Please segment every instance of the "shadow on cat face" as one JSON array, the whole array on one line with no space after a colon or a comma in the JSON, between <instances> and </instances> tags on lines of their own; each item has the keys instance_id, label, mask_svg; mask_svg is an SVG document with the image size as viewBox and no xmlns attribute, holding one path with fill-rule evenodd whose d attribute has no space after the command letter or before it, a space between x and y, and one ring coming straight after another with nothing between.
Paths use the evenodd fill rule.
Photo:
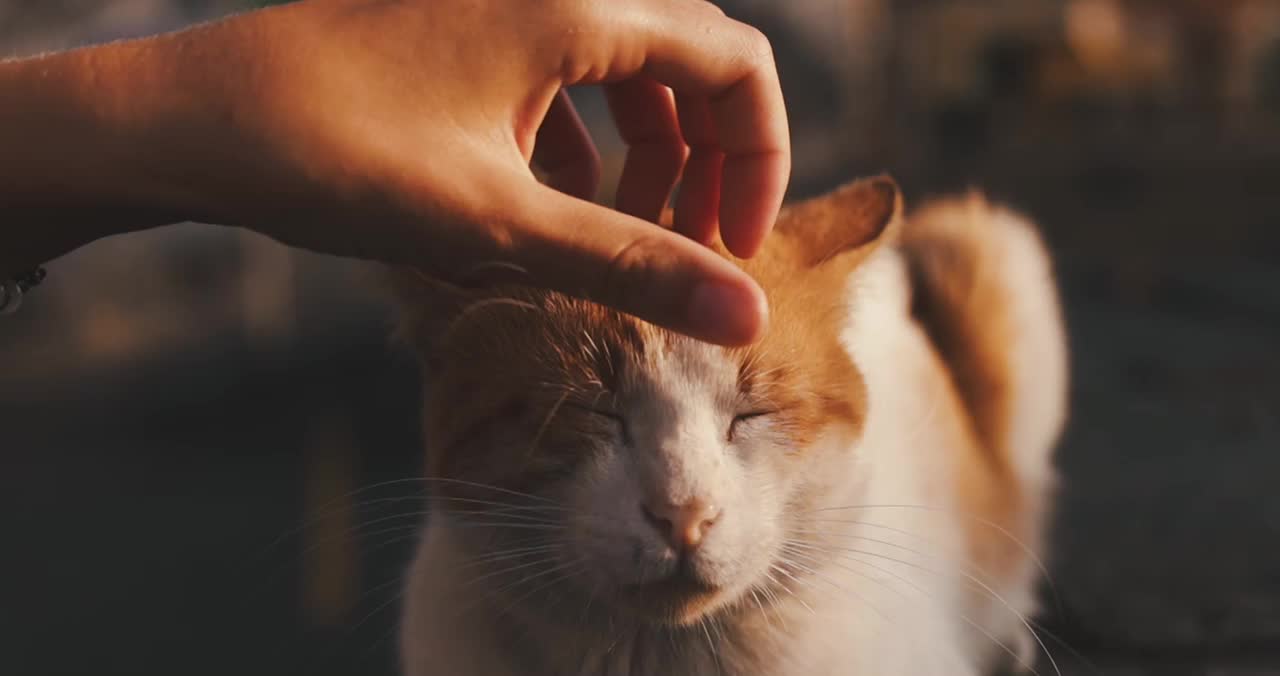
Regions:
<instances>
[{"instance_id":1,"label":"shadow on cat face","mask_svg":"<svg viewBox=\"0 0 1280 676\"><path fill-rule=\"evenodd\" d=\"M428 375L425 428L428 479L432 480L433 527L451 528L484 582L476 594L492 592L503 606L537 612L568 599L598 613L656 623L687 624L741 601L751 590L777 584L770 572L795 517L810 505L833 459L852 452L868 406L862 378L838 339L847 316L849 274L896 231L902 204L895 183L883 177L858 182L784 211L763 253L749 261L735 261L763 285L771 306L771 328L756 346L731 349L704 344L583 300L529 287L462 289L401 270L393 275L404 316L404 335L421 355Z\"/></svg>"}]
</instances>

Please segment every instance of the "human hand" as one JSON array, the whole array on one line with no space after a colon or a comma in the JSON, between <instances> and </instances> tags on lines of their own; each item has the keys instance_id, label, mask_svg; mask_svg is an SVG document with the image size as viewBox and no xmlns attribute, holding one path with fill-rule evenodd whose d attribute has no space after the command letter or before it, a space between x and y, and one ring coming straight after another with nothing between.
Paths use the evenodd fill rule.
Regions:
<instances>
[{"instance_id":1,"label":"human hand","mask_svg":"<svg viewBox=\"0 0 1280 676\"><path fill-rule=\"evenodd\" d=\"M759 335L768 316L762 291L744 273L703 245L719 236L732 254L748 258L758 250L780 207L790 168L787 122L770 48L761 34L701 0L306 0L161 37L109 46L85 53L99 83L131 81L95 114L134 142L127 175L129 199L184 218L251 227L290 244L331 253L412 265L445 279L464 281L487 269L521 269L522 281L585 297L712 342L743 345ZM614 211L588 202L598 183L599 159L563 88L581 84L603 84L620 133L630 146ZM682 175L672 231L653 225ZM545 170L549 187L535 180L530 161Z\"/></svg>"}]
</instances>

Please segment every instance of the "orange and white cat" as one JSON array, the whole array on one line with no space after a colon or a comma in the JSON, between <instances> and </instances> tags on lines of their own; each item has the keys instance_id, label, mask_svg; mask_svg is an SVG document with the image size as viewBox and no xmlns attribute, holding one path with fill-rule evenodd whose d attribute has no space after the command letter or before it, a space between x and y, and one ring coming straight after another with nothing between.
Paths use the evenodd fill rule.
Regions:
<instances>
[{"instance_id":1,"label":"orange and white cat","mask_svg":"<svg viewBox=\"0 0 1280 676\"><path fill-rule=\"evenodd\" d=\"M734 350L700 343L588 302L530 288L463 290L398 273L407 333L423 357L429 377L425 427L431 515L409 576L401 634L402 660L407 676L624 675L913 676L985 674L1000 660L1028 667L1041 649L1031 632L1042 532L1053 484L1050 457L1065 417L1067 375L1065 338L1049 259L1031 224L976 195L939 203L905 218L896 184L882 177L852 183L826 196L786 208L762 254L739 264L763 285L771 307L771 326L759 344Z\"/></svg>"}]
</instances>

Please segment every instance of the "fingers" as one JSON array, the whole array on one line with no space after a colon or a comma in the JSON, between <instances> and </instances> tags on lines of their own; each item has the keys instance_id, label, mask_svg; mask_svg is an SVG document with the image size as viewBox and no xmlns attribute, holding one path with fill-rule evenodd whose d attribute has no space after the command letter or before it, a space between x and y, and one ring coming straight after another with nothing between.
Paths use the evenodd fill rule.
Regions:
<instances>
[{"instance_id":1,"label":"fingers","mask_svg":"<svg viewBox=\"0 0 1280 676\"><path fill-rule=\"evenodd\" d=\"M749 276L711 250L683 236L613 210L560 194L536 183L513 198L518 219L511 249L516 261L537 284L612 307L658 325L708 342L734 346L749 344L762 335L768 319L764 293Z\"/></svg>"},{"instance_id":2,"label":"fingers","mask_svg":"<svg viewBox=\"0 0 1280 676\"><path fill-rule=\"evenodd\" d=\"M790 173L790 143L784 103L770 47L759 31L724 18L713 28L710 41L696 26L672 31L667 39L659 39L650 55L646 71L688 97L703 97L715 130L714 142L724 156L719 174L719 219L722 238L729 250L741 257L755 255L773 224L782 202ZM683 219L692 223L701 217L696 199L678 205L694 211ZM700 144L691 140L696 153ZM712 164L715 159L700 160Z\"/></svg>"},{"instance_id":3,"label":"fingers","mask_svg":"<svg viewBox=\"0 0 1280 676\"><path fill-rule=\"evenodd\" d=\"M569 195L589 200L593 198L598 187L601 171L601 162L599 154L585 126L565 91L561 90L554 99L536 136L533 160L548 176L548 181L551 186Z\"/></svg>"},{"instance_id":4,"label":"fingers","mask_svg":"<svg viewBox=\"0 0 1280 676\"><path fill-rule=\"evenodd\" d=\"M682 96L677 98L682 128L691 151L684 173L684 178L674 215L674 226L676 230L701 243L710 243L719 228L719 209L721 202L721 180L724 155L719 146L715 125L706 98Z\"/></svg>"},{"instance_id":5,"label":"fingers","mask_svg":"<svg viewBox=\"0 0 1280 676\"><path fill-rule=\"evenodd\" d=\"M772 227L783 199L791 169L789 132L782 94L769 42L758 30L723 16L699 0L656 0L652 14L633 13L613 26L617 33L608 38L631 47L637 39L644 60L627 60L633 71L608 71L603 77L622 80L642 73L673 89L683 105L687 100L705 101L705 113L699 112L701 126L714 128L714 146L724 155L721 163L710 150L713 145L700 143L689 135L712 138L707 129L683 130L693 149L690 168L694 173L694 190L719 185L718 218L722 238L731 252L744 258L755 254ZM693 236L700 236L708 226L711 197L695 192L686 197L684 188L677 207L677 219ZM691 116L682 112L680 122L686 126Z\"/></svg>"},{"instance_id":6,"label":"fingers","mask_svg":"<svg viewBox=\"0 0 1280 676\"><path fill-rule=\"evenodd\" d=\"M658 221L680 176L688 151L682 136L672 92L650 78L639 76L606 87L605 93L621 137L630 146L617 191L616 207L623 213L653 222Z\"/></svg>"}]
</instances>

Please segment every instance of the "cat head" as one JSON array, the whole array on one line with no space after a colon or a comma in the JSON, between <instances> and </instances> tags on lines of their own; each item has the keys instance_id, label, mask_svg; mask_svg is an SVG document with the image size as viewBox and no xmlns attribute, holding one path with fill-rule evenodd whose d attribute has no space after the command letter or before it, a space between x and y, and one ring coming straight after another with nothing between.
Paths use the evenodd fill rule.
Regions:
<instances>
[{"instance_id":1,"label":"cat head","mask_svg":"<svg viewBox=\"0 0 1280 676\"><path fill-rule=\"evenodd\" d=\"M852 183L826 196L785 209L762 253L748 261L736 261L763 286L770 304L771 325L757 345L728 349L695 341L593 303L542 290L515 287L463 290L402 271L395 274L398 294L404 305L404 332L428 366L425 429L427 476L433 496L433 519L454 530L492 589L531 603L573 596L615 613L654 623L685 625L738 602L753 589L767 585L784 539L827 476L832 459L850 454L865 420L867 398L862 377L838 339L848 314L850 273L894 235L902 206L894 181L882 177Z\"/></svg>"}]
</instances>

